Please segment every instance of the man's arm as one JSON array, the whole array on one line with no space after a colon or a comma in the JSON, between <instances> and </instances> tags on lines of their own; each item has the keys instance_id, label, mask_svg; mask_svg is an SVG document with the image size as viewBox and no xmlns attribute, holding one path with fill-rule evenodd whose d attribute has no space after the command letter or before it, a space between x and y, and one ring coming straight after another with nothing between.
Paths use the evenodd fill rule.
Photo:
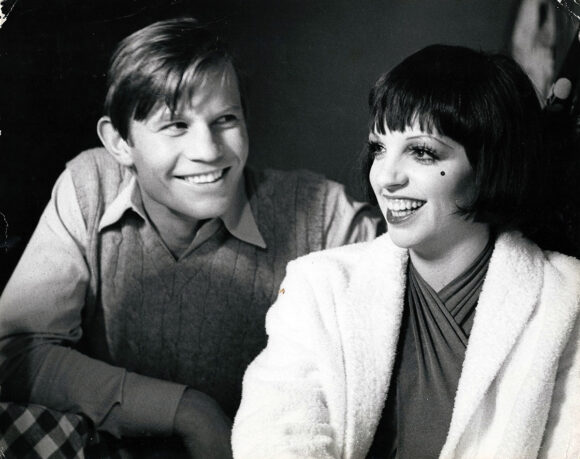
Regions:
<instances>
[{"instance_id":1,"label":"man's arm","mask_svg":"<svg viewBox=\"0 0 580 459\"><path fill-rule=\"evenodd\" d=\"M88 357L71 348L81 339L83 331L82 314L89 277L89 272L85 259L86 231L69 171L65 171L55 185L52 196L26 249L0 299L0 380L3 398L14 401L38 403L62 411L81 412L92 420L99 429L108 431L118 436L150 434L167 435L173 433L173 423L185 386L142 376Z\"/></svg>"},{"instance_id":2,"label":"man's arm","mask_svg":"<svg viewBox=\"0 0 580 459\"><path fill-rule=\"evenodd\" d=\"M379 210L367 203L359 202L353 199L347 194L343 185L329 180L324 211L325 249L331 248L353 243L371 240L385 231L383 219Z\"/></svg>"}]
</instances>

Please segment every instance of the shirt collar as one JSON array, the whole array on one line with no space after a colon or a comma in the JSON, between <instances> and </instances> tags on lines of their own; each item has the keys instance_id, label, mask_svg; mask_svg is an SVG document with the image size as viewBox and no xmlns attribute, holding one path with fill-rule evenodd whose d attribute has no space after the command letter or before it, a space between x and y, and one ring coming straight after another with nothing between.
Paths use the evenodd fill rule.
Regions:
<instances>
[{"instance_id":1,"label":"shirt collar","mask_svg":"<svg viewBox=\"0 0 580 459\"><path fill-rule=\"evenodd\" d=\"M267 246L259 230L252 211L250 205L245 188L245 184L243 174L236 194L236 198L229 210L220 218L227 230L236 238L253 245L265 249ZM132 175L125 187L111 203L106 209L99 223L98 231L100 232L106 227L118 222L127 210L131 209L135 212L142 218L147 221L146 214L142 202L140 190L134 175Z\"/></svg>"},{"instance_id":2,"label":"shirt collar","mask_svg":"<svg viewBox=\"0 0 580 459\"><path fill-rule=\"evenodd\" d=\"M107 206L99 223L98 231L100 232L106 227L114 224L119 221L125 212L130 209L137 213L140 217L147 221L146 214L143 207L139 188L134 175L131 175L126 186L121 191L113 201Z\"/></svg>"}]
</instances>

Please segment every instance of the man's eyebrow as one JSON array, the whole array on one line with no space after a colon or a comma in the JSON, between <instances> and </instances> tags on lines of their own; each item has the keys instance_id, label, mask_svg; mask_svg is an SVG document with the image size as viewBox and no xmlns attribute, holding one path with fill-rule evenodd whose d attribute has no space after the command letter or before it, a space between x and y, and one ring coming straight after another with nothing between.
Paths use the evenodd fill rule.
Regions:
<instances>
[{"instance_id":1,"label":"man's eyebrow","mask_svg":"<svg viewBox=\"0 0 580 459\"><path fill-rule=\"evenodd\" d=\"M175 120L175 119L187 117L187 109L183 109L183 108L172 111L167 107L150 118L151 122L156 123L161 123ZM230 111L243 111L243 107L239 104L234 104L230 105L227 105L216 111L220 114L226 113Z\"/></svg>"},{"instance_id":2,"label":"man's eyebrow","mask_svg":"<svg viewBox=\"0 0 580 459\"><path fill-rule=\"evenodd\" d=\"M168 109L164 109L161 111L159 111L153 115L150 119L151 122L163 122L173 120L175 117L176 113L174 113L170 110Z\"/></svg>"},{"instance_id":3,"label":"man's eyebrow","mask_svg":"<svg viewBox=\"0 0 580 459\"><path fill-rule=\"evenodd\" d=\"M224 106L218 110L217 109L217 113L224 113L230 111L240 111L242 110L242 106L238 104L234 104L230 105L226 105Z\"/></svg>"}]
</instances>

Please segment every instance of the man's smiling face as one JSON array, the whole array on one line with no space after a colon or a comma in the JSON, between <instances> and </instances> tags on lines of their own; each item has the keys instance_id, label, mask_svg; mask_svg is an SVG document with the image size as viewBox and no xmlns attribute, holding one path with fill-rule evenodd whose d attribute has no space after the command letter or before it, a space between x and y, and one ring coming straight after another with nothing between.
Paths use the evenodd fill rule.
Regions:
<instances>
[{"instance_id":1,"label":"man's smiling face","mask_svg":"<svg viewBox=\"0 0 580 459\"><path fill-rule=\"evenodd\" d=\"M209 77L194 91L192 99L180 105L174 114L164 105L156 110L144 121L131 120L128 144L130 158L142 195L144 206L154 223L160 219L174 219L195 224L201 220L223 216L235 200L248 154L248 139L245 120L236 76L233 67L229 65L225 70Z\"/></svg>"}]
</instances>

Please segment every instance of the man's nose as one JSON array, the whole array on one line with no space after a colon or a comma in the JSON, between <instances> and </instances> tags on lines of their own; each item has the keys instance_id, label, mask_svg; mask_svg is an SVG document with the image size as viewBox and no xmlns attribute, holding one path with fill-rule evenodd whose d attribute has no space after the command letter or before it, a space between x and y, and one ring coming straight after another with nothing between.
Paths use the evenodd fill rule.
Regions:
<instances>
[{"instance_id":1,"label":"man's nose","mask_svg":"<svg viewBox=\"0 0 580 459\"><path fill-rule=\"evenodd\" d=\"M184 139L183 152L186 157L191 161L210 162L214 162L220 159L223 154L219 138L215 135L210 126L204 124L200 124L191 128Z\"/></svg>"}]
</instances>

